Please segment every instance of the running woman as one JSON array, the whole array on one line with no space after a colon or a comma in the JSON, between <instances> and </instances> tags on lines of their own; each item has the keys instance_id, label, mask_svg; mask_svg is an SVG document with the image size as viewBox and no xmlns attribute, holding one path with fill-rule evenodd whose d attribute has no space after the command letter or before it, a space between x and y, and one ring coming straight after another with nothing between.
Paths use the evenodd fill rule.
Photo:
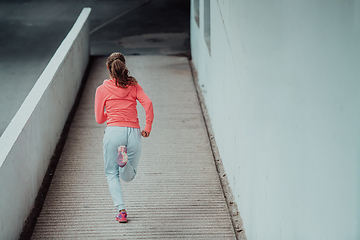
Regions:
<instances>
[{"instance_id":1,"label":"running woman","mask_svg":"<svg viewBox=\"0 0 360 240\"><path fill-rule=\"evenodd\" d=\"M101 124L106 121L107 125L103 140L103 149L105 168L105 173L112 198L119 214L116 215L116 220L121 223L127 223L127 215L124 204L122 190L120 183L119 175L125 181L132 181L136 174L141 151L141 136L147 138L150 134L154 115L152 102L135 78L129 75L130 73L126 66L123 54L115 52L108 57L106 64L110 74L110 79L105 81L97 88L95 98L95 115L97 123ZM138 118L137 107L137 99L144 108L146 115L146 127L141 131Z\"/></svg>"}]
</instances>

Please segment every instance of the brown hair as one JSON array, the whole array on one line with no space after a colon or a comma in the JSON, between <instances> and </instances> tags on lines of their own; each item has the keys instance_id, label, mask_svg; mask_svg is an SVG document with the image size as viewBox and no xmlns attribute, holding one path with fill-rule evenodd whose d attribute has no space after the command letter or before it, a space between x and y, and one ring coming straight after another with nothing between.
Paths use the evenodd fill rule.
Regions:
<instances>
[{"instance_id":1,"label":"brown hair","mask_svg":"<svg viewBox=\"0 0 360 240\"><path fill-rule=\"evenodd\" d=\"M116 86L123 88L127 88L129 86L133 86L137 84L137 80L133 77L129 75L131 73L130 72L126 66L125 62L125 58L124 55L118 52L114 52L108 57L106 65L108 67L111 78L115 79L115 82Z\"/></svg>"}]
</instances>

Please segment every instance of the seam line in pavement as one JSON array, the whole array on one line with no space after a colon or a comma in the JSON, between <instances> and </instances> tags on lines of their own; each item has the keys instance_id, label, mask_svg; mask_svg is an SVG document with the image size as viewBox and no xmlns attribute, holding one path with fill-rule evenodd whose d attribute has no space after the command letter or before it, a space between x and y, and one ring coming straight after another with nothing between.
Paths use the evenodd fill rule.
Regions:
<instances>
[{"instance_id":1,"label":"seam line in pavement","mask_svg":"<svg viewBox=\"0 0 360 240\"><path fill-rule=\"evenodd\" d=\"M102 24L90 31L90 35L102 28L116 20L124 16L130 12L143 6L149 3L154 0L147 0L145 1L139 5L136 6L128 10L113 18Z\"/></svg>"}]
</instances>

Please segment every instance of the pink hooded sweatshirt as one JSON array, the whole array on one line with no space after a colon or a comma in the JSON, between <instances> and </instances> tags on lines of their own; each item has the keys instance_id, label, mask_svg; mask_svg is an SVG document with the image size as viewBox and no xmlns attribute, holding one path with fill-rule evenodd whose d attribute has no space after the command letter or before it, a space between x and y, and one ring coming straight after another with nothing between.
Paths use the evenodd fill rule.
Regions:
<instances>
[{"instance_id":1,"label":"pink hooded sweatshirt","mask_svg":"<svg viewBox=\"0 0 360 240\"><path fill-rule=\"evenodd\" d=\"M137 104L136 100L138 100L145 109L146 117L146 125L144 129L145 131L150 133L154 116L152 101L150 99L145 93L139 84L125 88L116 87L114 78L110 80L106 80L97 88L95 98L95 113L96 121L101 124L107 121L107 126L116 126L125 127L140 128L138 117L137 108L136 109Z\"/></svg>"}]
</instances>

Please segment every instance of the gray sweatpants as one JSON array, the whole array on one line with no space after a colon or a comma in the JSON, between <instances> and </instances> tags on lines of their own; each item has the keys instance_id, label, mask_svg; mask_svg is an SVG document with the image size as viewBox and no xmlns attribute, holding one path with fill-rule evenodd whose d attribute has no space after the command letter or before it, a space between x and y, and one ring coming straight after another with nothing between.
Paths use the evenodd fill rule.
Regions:
<instances>
[{"instance_id":1,"label":"gray sweatpants","mask_svg":"<svg viewBox=\"0 0 360 240\"><path fill-rule=\"evenodd\" d=\"M108 126L105 131L103 142L103 149L105 168L105 174L107 178L109 189L114 202L115 207L117 207L118 211L125 209L123 198L122 190L119 177L120 174L121 179L127 182L133 180L136 174L138 163L140 158L141 150L141 130L136 128L124 127ZM128 161L126 165L121 169L117 163L118 147L123 145L127 147Z\"/></svg>"}]
</instances>

